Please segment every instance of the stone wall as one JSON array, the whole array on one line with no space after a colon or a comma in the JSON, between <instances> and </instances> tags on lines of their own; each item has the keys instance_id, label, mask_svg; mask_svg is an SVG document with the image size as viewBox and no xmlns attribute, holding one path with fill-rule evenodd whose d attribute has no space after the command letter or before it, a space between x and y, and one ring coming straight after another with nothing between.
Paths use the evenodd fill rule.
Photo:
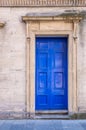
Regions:
<instances>
[{"instance_id":1,"label":"stone wall","mask_svg":"<svg viewBox=\"0 0 86 130\"><path fill-rule=\"evenodd\" d=\"M81 21L79 25L80 25L79 28L79 43L77 47L77 79L78 83L77 81L78 95L78 110L82 112L84 112L85 111L86 113L86 19L82 20L84 21Z\"/></svg>"},{"instance_id":2,"label":"stone wall","mask_svg":"<svg viewBox=\"0 0 86 130\"><path fill-rule=\"evenodd\" d=\"M61 12L65 10L75 10L76 8L67 8L69 7L63 8L52 8L27 8L10 8L8 8L4 7L0 8L0 20L6 22L5 27L0 29L0 111L5 112L9 111L24 112L26 109L26 102L25 97L26 99L26 31L25 24L22 20L22 17L20 16L24 16L28 13L35 12L39 12L41 11L45 13L48 12ZM77 97L78 101L78 110L82 112L85 112L86 110L86 19L85 19L78 25L80 25L79 32L79 42L77 48L77 87L78 93ZM86 9L82 7L82 8L77 7L77 11L78 10L84 10Z\"/></svg>"}]
</instances>

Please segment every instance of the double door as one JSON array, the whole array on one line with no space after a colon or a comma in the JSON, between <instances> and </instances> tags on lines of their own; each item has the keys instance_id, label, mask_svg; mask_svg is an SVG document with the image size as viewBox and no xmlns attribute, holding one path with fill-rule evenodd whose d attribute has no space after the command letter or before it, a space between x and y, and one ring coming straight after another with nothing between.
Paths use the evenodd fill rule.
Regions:
<instances>
[{"instance_id":1,"label":"double door","mask_svg":"<svg viewBox=\"0 0 86 130\"><path fill-rule=\"evenodd\" d=\"M68 106L68 89L67 78L67 65L68 67L67 58L67 38L65 37L37 37L36 40L36 64L35 85L35 109L38 110L67 110Z\"/></svg>"}]
</instances>

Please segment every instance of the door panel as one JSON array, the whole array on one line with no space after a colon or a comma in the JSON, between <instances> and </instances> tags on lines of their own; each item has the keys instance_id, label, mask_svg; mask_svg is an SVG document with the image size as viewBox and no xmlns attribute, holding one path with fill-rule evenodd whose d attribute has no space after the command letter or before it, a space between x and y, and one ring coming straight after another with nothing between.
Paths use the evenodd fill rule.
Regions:
<instances>
[{"instance_id":1,"label":"door panel","mask_svg":"<svg viewBox=\"0 0 86 130\"><path fill-rule=\"evenodd\" d=\"M36 40L36 99L35 106L36 110L60 110L67 109L68 104L67 97L67 62L67 38L63 37L37 37Z\"/></svg>"}]
</instances>

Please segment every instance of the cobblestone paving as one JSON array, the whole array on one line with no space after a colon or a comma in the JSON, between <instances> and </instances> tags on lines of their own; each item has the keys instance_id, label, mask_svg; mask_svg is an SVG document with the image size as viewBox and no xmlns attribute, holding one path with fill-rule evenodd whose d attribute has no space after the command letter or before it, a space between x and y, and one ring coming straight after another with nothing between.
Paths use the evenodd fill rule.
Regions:
<instances>
[{"instance_id":1,"label":"cobblestone paving","mask_svg":"<svg viewBox=\"0 0 86 130\"><path fill-rule=\"evenodd\" d=\"M86 130L86 120L0 120L0 130Z\"/></svg>"}]
</instances>

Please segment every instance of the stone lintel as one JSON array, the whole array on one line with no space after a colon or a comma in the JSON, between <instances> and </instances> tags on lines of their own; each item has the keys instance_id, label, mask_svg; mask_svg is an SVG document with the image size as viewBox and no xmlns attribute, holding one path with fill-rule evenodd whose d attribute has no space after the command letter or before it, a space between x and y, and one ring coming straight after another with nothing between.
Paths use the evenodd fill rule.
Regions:
<instances>
[{"instance_id":1,"label":"stone lintel","mask_svg":"<svg viewBox=\"0 0 86 130\"><path fill-rule=\"evenodd\" d=\"M50 21L54 20L59 21L66 21L64 20L68 21L67 20L71 21L75 21L73 20L77 21L75 20L79 21L83 19L86 15L86 12L81 11L80 13L78 10L68 10L70 11L64 10L66 11L58 12L53 12L39 13L27 13L26 16L24 16L22 17L23 21L42 21L40 20L47 21L47 20Z\"/></svg>"},{"instance_id":2,"label":"stone lintel","mask_svg":"<svg viewBox=\"0 0 86 130\"><path fill-rule=\"evenodd\" d=\"M69 22L76 21L80 21L84 18L80 16L23 16L22 19L24 22L33 21L71 21Z\"/></svg>"}]
</instances>

